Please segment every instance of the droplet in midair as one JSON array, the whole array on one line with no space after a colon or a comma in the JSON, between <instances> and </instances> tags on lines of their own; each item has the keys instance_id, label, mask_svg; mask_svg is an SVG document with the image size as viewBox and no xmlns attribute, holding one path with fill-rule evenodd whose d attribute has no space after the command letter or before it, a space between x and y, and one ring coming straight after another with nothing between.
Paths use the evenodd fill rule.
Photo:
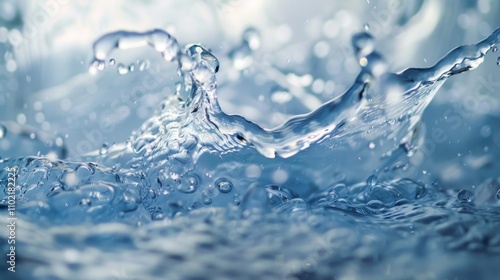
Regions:
<instances>
[{"instance_id":1,"label":"droplet in midair","mask_svg":"<svg viewBox=\"0 0 500 280\"><path fill-rule=\"evenodd\" d=\"M247 44L250 49L254 51L260 48L261 42L260 35L258 31L254 28L249 28L245 30L243 34L243 42Z\"/></svg>"},{"instance_id":2,"label":"droplet in midair","mask_svg":"<svg viewBox=\"0 0 500 280\"><path fill-rule=\"evenodd\" d=\"M280 87L275 87L277 88L272 89L271 96L271 100L276 103L280 104L284 104L292 100L293 96L292 95L289 91L284 88Z\"/></svg>"},{"instance_id":3,"label":"droplet in midair","mask_svg":"<svg viewBox=\"0 0 500 280\"><path fill-rule=\"evenodd\" d=\"M148 68L149 68L149 64L150 64L148 60L139 60L138 63L139 71L141 71L141 72Z\"/></svg>"},{"instance_id":4,"label":"droplet in midair","mask_svg":"<svg viewBox=\"0 0 500 280\"><path fill-rule=\"evenodd\" d=\"M129 72L129 68L124 65L120 63L121 64L118 64L117 70L120 75L124 75L128 73Z\"/></svg>"}]
</instances>

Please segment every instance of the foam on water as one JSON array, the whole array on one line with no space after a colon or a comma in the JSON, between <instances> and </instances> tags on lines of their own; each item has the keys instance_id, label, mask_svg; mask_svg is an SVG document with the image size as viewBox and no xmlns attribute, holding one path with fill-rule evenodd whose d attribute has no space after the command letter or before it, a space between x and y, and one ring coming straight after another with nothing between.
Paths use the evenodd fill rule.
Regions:
<instances>
[{"instance_id":1,"label":"foam on water","mask_svg":"<svg viewBox=\"0 0 500 280\"><path fill-rule=\"evenodd\" d=\"M439 184L427 185L402 176L400 171L408 167L407 158L417 148L420 137L419 124L423 112L447 77L478 67L483 61L485 54L500 42L500 28L479 43L454 49L431 67L424 69L411 68L398 73L389 73L384 59L375 49L372 36L364 31L353 36L353 47L361 70L352 86L342 95L325 103L310 113L293 117L275 128L264 128L240 116L225 114L218 103L216 74L219 70L219 60L207 49L200 45L189 45L184 48L169 33L158 29L143 33L120 31L105 35L95 42L90 72L95 75L109 66L120 65L111 55L117 49L125 50L148 45L161 54L165 60L176 64L180 78L176 93L162 102L160 111L149 119L123 145L105 145L82 162L66 159L62 141L56 141L41 153L47 157L14 155L0 161L0 181L7 182L8 168L17 167L17 196L20 215L18 237L22 274L46 279L61 279L77 275L76 279L107 279L114 277L169 279L254 279L258 277L296 279L366 278L399 279L412 275L420 275L422 279L442 279L460 274L464 278L493 276L500 251L500 182L495 178L478 187L475 192L443 190ZM260 40L254 29L244 33L242 45L231 53L235 67L246 68L252 63L251 52L259 48ZM0 138L15 137L14 128L1 124ZM7 208L7 192L1 196L2 207Z\"/></svg>"}]
</instances>

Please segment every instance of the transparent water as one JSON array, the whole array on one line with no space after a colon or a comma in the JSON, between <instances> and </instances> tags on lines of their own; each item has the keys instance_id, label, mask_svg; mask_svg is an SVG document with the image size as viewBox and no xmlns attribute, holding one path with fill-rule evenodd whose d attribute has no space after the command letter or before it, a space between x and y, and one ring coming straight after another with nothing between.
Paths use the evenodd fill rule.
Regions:
<instances>
[{"instance_id":1,"label":"transparent water","mask_svg":"<svg viewBox=\"0 0 500 280\"><path fill-rule=\"evenodd\" d=\"M362 20L356 30L347 35L351 44L346 60L332 78L328 71L337 60L325 38L313 43L309 60L293 58L305 54L294 50L284 64L277 58L290 44L273 52L266 48L266 30L248 26L242 28L237 41L222 44L226 50L220 55L202 44L183 44L165 28L146 31L113 31L100 35L84 50L88 55L70 78L56 75L25 75L11 66L36 68L36 62L26 60L14 39L4 43L6 77L18 82L18 90L6 95L5 108L14 95L31 109L14 112L15 120L1 122L0 182L6 186L12 176L16 178L16 274L3 269L6 279L442 279L496 279L500 257L500 183L495 159L499 139L495 123L495 97L484 102L482 87L495 94L498 90L497 46L500 40L500 29L492 29L477 43L458 47L426 67L394 71L397 54L384 56L376 43L377 36L384 37L379 21L363 26ZM410 21L443 6L424 1L421 6L406 5L390 28L402 36L417 24ZM490 109L463 116L441 104L436 115L429 106L436 96L435 102L451 104L454 98L487 103ZM469 70L482 68L485 64L495 65L470 85L458 78L456 88L446 88L445 82L453 76L467 77ZM1 197L2 221L8 221L9 191L5 187ZM322 18L323 37L333 37L334 21ZM25 96L21 78L44 89ZM443 162L444 147L446 143L459 156ZM478 3L475 9L484 14L493 9L490 2ZM2 249L8 253L9 232L1 231ZM444 126L425 130L425 124L441 121ZM340 11L337 20L357 19ZM290 27L280 27L280 33L290 32ZM31 117L39 125L27 126ZM65 117L53 111L67 111ZM473 134L472 140L462 134ZM448 94L445 101L438 96Z\"/></svg>"}]
</instances>

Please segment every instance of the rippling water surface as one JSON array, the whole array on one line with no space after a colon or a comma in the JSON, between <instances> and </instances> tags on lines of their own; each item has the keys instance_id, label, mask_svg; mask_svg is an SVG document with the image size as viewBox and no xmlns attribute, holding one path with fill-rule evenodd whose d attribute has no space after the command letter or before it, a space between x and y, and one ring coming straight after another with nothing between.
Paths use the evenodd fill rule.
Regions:
<instances>
[{"instance_id":1,"label":"rippling water surface","mask_svg":"<svg viewBox=\"0 0 500 280\"><path fill-rule=\"evenodd\" d=\"M1 219L7 223L10 212L8 184L15 177L16 273L3 269L1 279L496 279L500 257L500 194L498 109L499 75L497 46L500 42L499 4L492 1L449 2L425 1L410 3L396 1L317 3L305 8L292 0L287 7L262 1L203 1L134 3L126 1L108 21L104 20L109 4L52 2L1 2L0 46L3 53L0 140ZM2 251L9 252L9 231L1 230ZM173 18L164 22L161 10ZM136 26L130 22L144 19Z\"/></svg>"}]
</instances>

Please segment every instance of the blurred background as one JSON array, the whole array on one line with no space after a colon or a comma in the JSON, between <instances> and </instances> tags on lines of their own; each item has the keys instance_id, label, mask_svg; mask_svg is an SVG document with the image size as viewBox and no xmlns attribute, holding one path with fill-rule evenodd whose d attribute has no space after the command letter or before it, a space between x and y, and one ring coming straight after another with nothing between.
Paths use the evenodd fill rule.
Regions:
<instances>
[{"instance_id":1,"label":"blurred background","mask_svg":"<svg viewBox=\"0 0 500 280\"><path fill-rule=\"evenodd\" d=\"M265 127L275 127L292 115L309 112L324 102L341 94L351 85L360 68L351 48L351 36L358 31L367 30L375 36L377 49L383 54L392 71L397 72L409 67L429 67L455 46L473 43L489 35L500 23L500 2L491 0L451 1L408 1L386 0L333 1L317 0L306 4L298 0L189 0L145 0L141 1L123 0L98 1L82 0L0 0L0 157L16 157L39 154L76 159L90 152L122 142L158 109L161 100L174 93L178 79L175 67L149 48L113 53L116 63L110 62L106 70L97 75L89 75L88 66L92 59L92 43L105 33L118 30L145 31L155 28L167 30L182 44L199 43L208 48L219 58L221 65L218 77L220 104L227 113L239 114ZM423 116L426 134L422 152L412 160L420 166L415 177L429 182L438 181L455 188L474 188L489 178L498 176L499 165L495 161L500 151L499 101L500 69L496 64L498 53L487 55L485 63L470 73L453 77L446 83Z\"/></svg>"}]
</instances>

